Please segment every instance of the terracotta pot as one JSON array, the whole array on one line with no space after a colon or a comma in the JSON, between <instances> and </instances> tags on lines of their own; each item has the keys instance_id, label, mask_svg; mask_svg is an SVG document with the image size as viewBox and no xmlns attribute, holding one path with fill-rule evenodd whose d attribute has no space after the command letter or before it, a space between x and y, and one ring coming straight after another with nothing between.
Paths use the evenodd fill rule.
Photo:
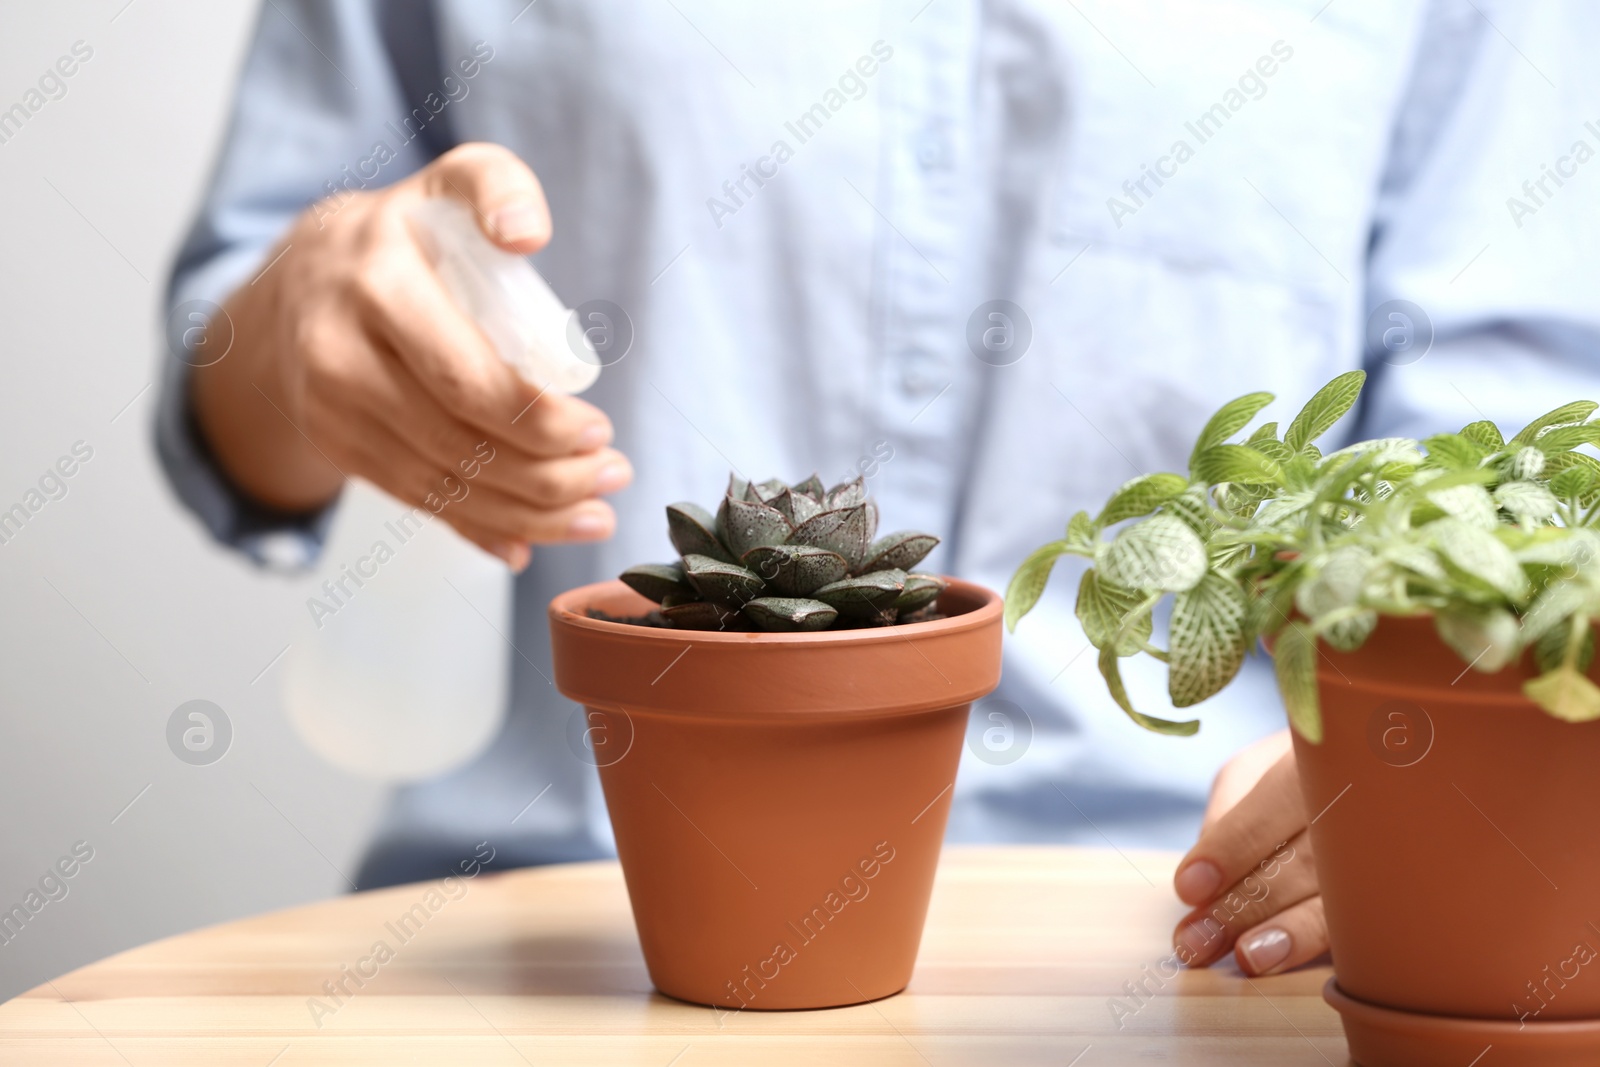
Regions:
<instances>
[{"instance_id":1,"label":"terracotta pot","mask_svg":"<svg viewBox=\"0 0 1600 1067\"><path fill-rule=\"evenodd\" d=\"M1520 684L1534 673L1527 662L1490 675L1474 671L1436 637L1430 618L1385 618L1362 648L1350 654L1323 648L1318 678L1325 737L1319 746L1294 738L1337 975L1324 994L1341 1013L1354 1060L1365 1067L1600 1065L1600 847L1587 827L1600 808L1600 723L1572 724L1553 719L1521 695Z\"/></svg>"},{"instance_id":2,"label":"terracotta pot","mask_svg":"<svg viewBox=\"0 0 1600 1067\"><path fill-rule=\"evenodd\" d=\"M549 607L557 688L584 707L646 964L656 988L678 999L736 1009L820 1008L873 1000L904 989L915 962L971 703L996 688L1000 675L1001 598L982 587L954 580L938 602L947 619L903 626L802 634L692 632L603 621L589 617L594 610L617 618L641 614L654 606L617 581L583 587L557 597Z\"/></svg>"}]
</instances>

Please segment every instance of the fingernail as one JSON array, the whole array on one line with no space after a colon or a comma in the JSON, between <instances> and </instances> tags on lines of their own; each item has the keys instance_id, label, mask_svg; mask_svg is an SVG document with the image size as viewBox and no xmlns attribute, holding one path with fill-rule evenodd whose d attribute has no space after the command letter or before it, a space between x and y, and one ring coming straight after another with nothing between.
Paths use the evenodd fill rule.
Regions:
<instances>
[{"instance_id":1,"label":"fingernail","mask_svg":"<svg viewBox=\"0 0 1600 1067\"><path fill-rule=\"evenodd\" d=\"M1268 975L1286 960L1292 948L1292 939L1288 933L1279 928L1271 928L1255 933L1240 944L1239 950L1244 957L1250 971L1257 975Z\"/></svg>"},{"instance_id":2,"label":"fingernail","mask_svg":"<svg viewBox=\"0 0 1600 1067\"><path fill-rule=\"evenodd\" d=\"M596 491L603 494L613 492L622 488L630 482L632 476L630 467L623 463L612 463L602 468L596 478Z\"/></svg>"},{"instance_id":3,"label":"fingernail","mask_svg":"<svg viewBox=\"0 0 1600 1067\"><path fill-rule=\"evenodd\" d=\"M1198 860L1183 868L1176 876L1174 882L1175 890L1180 900L1191 905L1198 905L1210 901L1222 887L1222 874L1216 865L1207 860Z\"/></svg>"},{"instance_id":4,"label":"fingernail","mask_svg":"<svg viewBox=\"0 0 1600 1067\"><path fill-rule=\"evenodd\" d=\"M532 204L522 203L508 206L496 211L491 220L493 226L500 239L509 242L517 242L543 236L546 228L544 213Z\"/></svg>"},{"instance_id":5,"label":"fingernail","mask_svg":"<svg viewBox=\"0 0 1600 1067\"><path fill-rule=\"evenodd\" d=\"M612 438L612 431L610 425L605 422L597 422L586 427L580 434L577 441L578 451L592 451L609 443Z\"/></svg>"},{"instance_id":6,"label":"fingernail","mask_svg":"<svg viewBox=\"0 0 1600 1067\"><path fill-rule=\"evenodd\" d=\"M600 538L608 535L611 529L611 523L607 517L590 512L584 512L574 517L569 525L568 532L571 538L579 540L588 540Z\"/></svg>"}]
</instances>

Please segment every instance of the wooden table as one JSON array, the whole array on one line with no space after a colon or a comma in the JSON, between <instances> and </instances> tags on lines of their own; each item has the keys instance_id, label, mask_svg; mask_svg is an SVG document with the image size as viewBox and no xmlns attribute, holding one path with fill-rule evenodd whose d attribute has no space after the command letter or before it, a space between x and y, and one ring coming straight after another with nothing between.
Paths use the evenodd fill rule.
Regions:
<instances>
[{"instance_id":1,"label":"wooden table","mask_svg":"<svg viewBox=\"0 0 1600 1067\"><path fill-rule=\"evenodd\" d=\"M779 1067L823 1063L936 1067L1018 1065L1093 1067L1136 1064L1344 1067L1348 1060L1337 1016L1319 998L1327 967L1250 981L1230 964L1170 977L1168 933L1182 913L1168 888L1176 855L1055 848L951 848L944 856L915 976L907 992L872 1004L810 1012L730 1013L679 1003L652 993L616 864L594 863L480 875L430 899L427 884L359 894L189 933L129 951L57 979L0 1006L0 1064L172 1067L435 1064ZM425 920L413 919L403 944L393 923L420 903ZM1135 1002L1123 984L1142 980L1155 995ZM341 981L354 995L331 997L323 985ZM380 939L394 950L383 962L372 953Z\"/></svg>"}]
</instances>

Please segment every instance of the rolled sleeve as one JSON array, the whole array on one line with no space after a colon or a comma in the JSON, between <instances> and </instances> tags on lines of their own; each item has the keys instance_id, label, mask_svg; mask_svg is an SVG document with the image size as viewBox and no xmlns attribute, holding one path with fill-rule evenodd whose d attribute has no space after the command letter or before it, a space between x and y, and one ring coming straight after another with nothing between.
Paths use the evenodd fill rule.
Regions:
<instances>
[{"instance_id":1,"label":"rolled sleeve","mask_svg":"<svg viewBox=\"0 0 1600 1067\"><path fill-rule=\"evenodd\" d=\"M157 455L175 493L213 537L268 568L294 570L310 565L319 553L333 514L333 505L313 513L287 514L256 502L229 480L199 429L190 400L191 358L181 342L190 311L199 311L215 339L226 326L215 321L229 295L258 276L282 234L306 207L343 189L355 191L382 187L413 173L449 145L449 129L435 126L400 141L411 100L422 100L438 70L433 13L427 0L277 0L263 5L238 86L224 143L198 214L172 269L165 303L166 328L154 432ZM291 248L273 269L296 270ZM363 161L383 160L369 169Z\"/></svg>"}]
</instances>

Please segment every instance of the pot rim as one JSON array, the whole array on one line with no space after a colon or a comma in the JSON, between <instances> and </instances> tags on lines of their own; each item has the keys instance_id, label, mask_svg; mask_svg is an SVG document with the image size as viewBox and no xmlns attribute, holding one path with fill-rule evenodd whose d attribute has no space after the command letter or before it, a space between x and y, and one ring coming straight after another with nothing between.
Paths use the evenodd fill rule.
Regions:
<instances>
[{"instance_id":1,"label":"pot rim","mask_svg":"<svg viewBox=\"0 0 1600 1067\"><path fill-rule=\"evenodd\" d=\"M558 594L549 602L548 615L552 625L562 625L630 639L662 641L680 645L687 641L718 645L760 644L767 645L792 645L815 648L962 633L985 627L1003 612L1003 596L983 585L942 575L948 584L940 599L951 595L977 602L970 610L941 619L908 624L854 629L787 633L702 631L638 625L593 618L586 613L586 607L603 595L622 591L649 602L618 579L587 584Z\"/></svg>"}]
</instances>

